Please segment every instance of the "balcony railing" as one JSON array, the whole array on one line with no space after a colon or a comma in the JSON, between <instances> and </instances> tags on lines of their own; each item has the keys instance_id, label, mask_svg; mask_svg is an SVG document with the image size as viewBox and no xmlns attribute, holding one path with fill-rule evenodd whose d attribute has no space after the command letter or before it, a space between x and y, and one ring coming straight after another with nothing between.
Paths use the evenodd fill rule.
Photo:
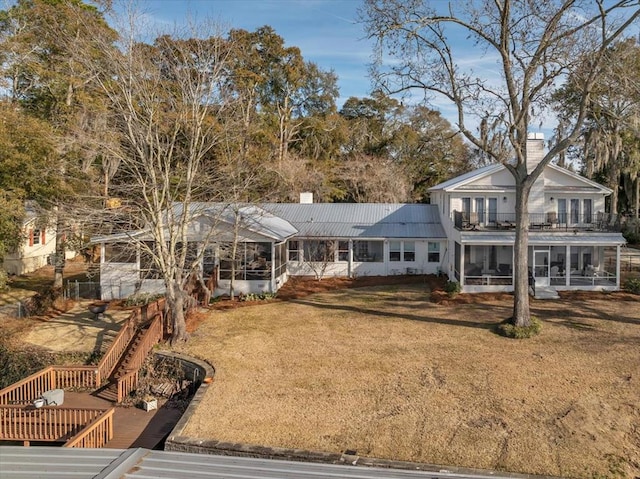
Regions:
<instances>
[{"instance_id":1,"label":"balcony railing","mask_svg":"<svg viewBox=\"0 0 640 479\"><path fill-rule=\"evenodd\" d=\"M529 231L555 231L559 232L592 231L621 231L620 222L618 216L607 213L599 212L588 214L559 214L555 212L529 213ZM502 230L506 231L516 229L516 213L491 213L487 212L481 213L473 212L469 213L454 211L454 225L458 230L473 231Z\"/></svg>"}]
</instances>

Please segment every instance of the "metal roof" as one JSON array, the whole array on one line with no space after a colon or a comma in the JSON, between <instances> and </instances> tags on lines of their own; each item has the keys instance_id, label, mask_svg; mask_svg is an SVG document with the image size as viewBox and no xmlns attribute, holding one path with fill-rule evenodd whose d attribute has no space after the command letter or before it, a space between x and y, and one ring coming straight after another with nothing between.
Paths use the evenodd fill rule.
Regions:
<instances>
[{"instance_id":1,"label":"metal roof","mask_svg":"<svg viewBox=\"0 0 640 479\"><path fill-rule=\"evenodd\" d=\"M441 223L437 206L424 204L368 203L314 203L310 204L290 203L272 203L260 205L266 210L292 224L298 231L298 237L365 238L447 238Z\"/></svg>"},{"instance_id":2,"label":"metal roof","mask_svg":"<svg viewBox=\"0 0 640 479\"><path fill-rule=\"evenodd\" d=\"M83 449L79 448L0 446L0 479L53 479L57 478L100 479L218 479L226 478L261 479L307 479L330 478L359 479L387 479L484 478L491 477L495 479L514 477L519 475L483 474L479 471L444 470L436 466L422 467L426 470L400 469L359 465L318 463L269 459L160 451L153 451L145 449Z\"/></svg>"},{"instance_id":3,"label":"metal roof","mask_svg":"<svg viewBox=\"0 0 640 479\"><path fill-rule=\"evenodd\" d=\"M257 241L268 239L281 242L297 233L297 229L287 221L255 205L234 205L218 203L190 203L189 214L192 219L189 225L188 234L189 238L202 238L204 234L199 232L204 227L220 230L215 233L224 236L227 232L227 241L232 241L234 237L229 237L230 225L234 224L238 217L240 225L239 233L242 238L252 241ZM92 237L91 243L128 241L132 239L143 240L153 240L149 229ZM182 204L176 203L173 207L174 214L179 215L182 211Z\"/></svg>"}]
</instances>

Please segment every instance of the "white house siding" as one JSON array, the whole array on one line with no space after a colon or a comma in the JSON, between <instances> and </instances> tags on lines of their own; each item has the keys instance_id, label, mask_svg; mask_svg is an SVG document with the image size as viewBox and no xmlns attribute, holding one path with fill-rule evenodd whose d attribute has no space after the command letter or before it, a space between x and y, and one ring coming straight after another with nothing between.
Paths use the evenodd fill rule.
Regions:
<instances>
[{"instance_id":1,"label":"white house siding","mask_svg":"<svg viewBox=\"0 0 640 479\"><path fill-rule=\"evenodd\" d=\"M25 237L21 246L19 246L17 251L6 254L3 263L3 267L7 273L14 275L23 275L34 271L48 264L50 258L55 252L55 230L51 228L44 229L44 235L40 229L36 244L31 244L30 238L31 232L34 230L33 221L24 226L24 233ZM71 251L66 258L72 258L75 254Z\"/></svg>"},{"instance_id":2,"label":"white house siding","mask_svg":"<svg viewBox=\"0 0 640 479\"><path fill-rule=\"evenodd\" d=\"M406 274L436 274L446 269L445 260L448 242L443 239L423 240L425 239L395 238L385 240L374 239L370 241L383 241L383 257L378 261L365 262L354 260L354 253L350 254L351 261L335 261L327 262L322 273L322 277L371 276L384 276ZM288 264L288 271L293 276L313 276L321 273L323 263L311 263L307 261L290 260ZM401 253L399 261L392 261L390 257L390 246L394 241L401 244ZM406 261L404 255L406 243L413 243L415 256L415 261ZM429 243L438 244L438 261L429 261Z\"/></svg>"}]
</instances>

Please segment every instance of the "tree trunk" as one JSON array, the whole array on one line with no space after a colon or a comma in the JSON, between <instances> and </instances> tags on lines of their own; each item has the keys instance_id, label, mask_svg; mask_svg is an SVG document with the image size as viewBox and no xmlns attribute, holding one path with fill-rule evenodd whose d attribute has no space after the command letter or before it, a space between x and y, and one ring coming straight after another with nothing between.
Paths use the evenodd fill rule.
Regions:
<instances>
[{"instance_id":1,"label":"tree trunk","mask_svg":"<svg viewBox=\"0 0 640 479\"><path fill-rule=\"evenodd\" d=\"M63 273L66 261L65 254L65 225L60 210L56 206L56 230L55 243L54 266L54 272L53 289L63 289Z\"/></svg>"},{"instance_id":2,"label":"tree trunk","mask_svg":"<svg viewBox=\"0 0 640 479\"><path fill-rule=\"evenodd\" d=\"M513 324L519 327L528 327L531 323L529 304L528 243L529 222L528 201L530 186L522 185L522 187L516 187L516 227L514 247L514 274L513 278L514 284L514 303L512 320Z\"/></svg>"},{"instance_id":3,"label":"tree trunk","mask_svg":"<svg viewBox=\"0 0 640 479\"><path fill-rule=\"evenodd\" d=\"M172 321L172 332L170 341L172 345L180 341L185 341L189 338L186 329L186 323L184 311L184 296L179 285L174 285L168 288L167 289L167 303Z\"/></svg>"}]
</instances>

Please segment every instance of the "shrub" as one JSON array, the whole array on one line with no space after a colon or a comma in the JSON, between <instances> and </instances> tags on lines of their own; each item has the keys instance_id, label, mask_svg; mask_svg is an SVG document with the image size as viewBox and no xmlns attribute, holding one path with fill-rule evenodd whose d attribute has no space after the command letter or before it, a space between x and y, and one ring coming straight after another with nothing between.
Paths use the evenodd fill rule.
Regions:
<instances>
[{"instance_id":1,"label":"shrub","mask_svg":"<svg viewBox=\"0 0 640 479\"><path fill-rule=\"evenodd\" d=\"M636 294L640 294L640 278L629 278L625 281L624 285L624 289L628 291L629 292Z\"/></svg>"},{"instance_id":2,"label":"shrub","mask_svg":"<svg viewBox=\"0 0 640 479\"><path fill-rule=\"evenodd\" d=\"M276 293L269 293L265 292L263 293L254 293L242 294L239 296L239 300L242 301L255 301L272 299L276 297Z\"/></svg>"},{"instance_id":3,"label":"shrub","mask_svg":"<svg viewBox=\"0 0 640 479\"><path fill-rule=\"evenodd\" d=\"M54 356L48 352L38 348L33 348L19 349L5 343L4 341L0 340L0 364L4 364L0 371L0 389L4 388L32 374L49 365L54 363Z\"/></svg>"},{"instance_id":4,"label":"shrub","mask_svg":"<svg viewBox=\"0 0 640 479\"><path fill-rule=\"evenodd\" d=\"M8 275L6 271L5 270L0 268L0 291L4 291L4 290L8 289Z\"/></svg>"},{"instance_id":5,"label":"shrub","mask_svg":"<svg viewBox=\"0 0 640 479\"><path fill-rule=\"evenodd\" d=\"M53 306L55 301L61 296L61 289L49 287L28 299L23 304L27 316L37 316L46 314Z\"/></svg>"},{"instance_id":6,"label":"shrub","mask_svg":"<svg viewBox=\"0 0 640 479\"><path fill-rule=\"evenodd\" d=\"M139 294L135 294L125 299L124 304L125 307L133 307L142 306L151 303L164 296L161 294L157 294L153 295L148 293L141 293Z\"/></svg>"},{"instance_id":7,"label":"shrub","mask_svg":"<svg viewBox=\"0 0 640 479\"><path fill-rule=\"evenodd\" d=\"M444 291L448 293L449 297L454 297L459 293L461 292L461 286L459 282L455 281L447 281L444 287Z\"/></svg>"},{"instance_id":8,"label":"shrub","mask_svg":"<svg viewBox=\"0 0 640 479\"><path fill-rule=\"evenodd\" d=\"M640 244L640 233L634 231L630 229L623 231L623 235L626 240L628 244L632 245L637 244L635 245Z\"/></svg>"},{"instance_id":9,"label":"shrub","mask_svg":"<svg viewBox=\"0 0 640 479\"><path fill-rule=\"evenodd\" d=\"M542 328L542 322L537 318L532 316L530 326L522 327L514 325L511 318L506 320L498 325L497 330L498 334L507 337L515 339L523 339L530 338L539 334Z\"/></svg>"}]
</instances>

